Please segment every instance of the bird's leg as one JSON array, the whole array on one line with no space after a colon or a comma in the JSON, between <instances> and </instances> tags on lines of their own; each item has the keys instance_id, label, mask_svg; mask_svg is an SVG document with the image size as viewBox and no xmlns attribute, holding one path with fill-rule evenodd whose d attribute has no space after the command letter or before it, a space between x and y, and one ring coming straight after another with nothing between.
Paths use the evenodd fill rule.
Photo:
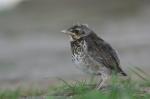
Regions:
<instances>
[{"instance_id":1,"label":"bird's leg","mask_svg":"<svg viewBox=\"0 0 150 99\"><path fill-rule=\"evenodd\" d=\"M101 87L101 84L103 80L104 79L100 78L97 84L96 89L99 90L100 88L98 87Z\"/></svg>"},{"instance_id":2,"label":"bird's leg","mask_svg":"<svg viewBox=\"0 0 150 99\"><path fill-rule=\"evenodd\" d=\"M98 89L98 88L101 84L103 80L102 78L102 74L101 73L97 73L99 74L96 74L98 79L97 80L98 82L96 86L96 89Z\"/></svg>"},{"instance_id":3,"label":"bird's leg","mask_svg":"<svg viewBox=\"0 0 150 99\"><path fill-rule=\"evenodd\" d=\"M107 75L103 74L101 75L101 79L97 85L96 89L99 90L100 90L105 83L108 78Z\"/></svg>"}]
</instances>

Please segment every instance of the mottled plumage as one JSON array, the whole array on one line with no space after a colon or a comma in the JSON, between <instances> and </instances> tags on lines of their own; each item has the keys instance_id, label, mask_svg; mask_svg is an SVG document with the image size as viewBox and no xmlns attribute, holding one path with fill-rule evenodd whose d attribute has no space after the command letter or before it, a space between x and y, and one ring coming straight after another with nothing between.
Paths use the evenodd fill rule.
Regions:
<instances>
[{"instance_id":1,"label":"mottled plumage","mask_svg":"<svg viewBox=\"0 0 150 99\"><path fill-rule=\"evenodd\" d=\"M126 75L120 67L120 64L119 59L114 49L106 42L101 38L96 35L92 30L87 27L87 25L81 24L77 24L79 25L75 25L65 31L62 31L68 34L69 34L71 42L72 58L73 62L77 65L78 68L87 73L95 75L101 75L103 81L99 83L98 88L98 89L102 86L104 82L112 73L113 70L115 73L119 73L123 75L123 76L127 76Z\"/></svg>"}]
</instances>

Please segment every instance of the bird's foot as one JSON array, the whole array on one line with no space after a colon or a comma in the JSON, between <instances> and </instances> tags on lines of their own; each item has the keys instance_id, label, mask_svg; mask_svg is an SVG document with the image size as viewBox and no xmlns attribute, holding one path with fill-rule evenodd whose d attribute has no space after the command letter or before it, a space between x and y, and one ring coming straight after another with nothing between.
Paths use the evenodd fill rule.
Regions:
<instances>
[{"instance_id":1,"label":"bird's foot","mask_svg":"<svg viewBox=\"0 0 150 99\"><path fill-rule=\"evenodd\" d=\"M104 85L100 84L96 86L96 90L99 90L103 88L103 86Z\"/></svg>"}]
</instances>

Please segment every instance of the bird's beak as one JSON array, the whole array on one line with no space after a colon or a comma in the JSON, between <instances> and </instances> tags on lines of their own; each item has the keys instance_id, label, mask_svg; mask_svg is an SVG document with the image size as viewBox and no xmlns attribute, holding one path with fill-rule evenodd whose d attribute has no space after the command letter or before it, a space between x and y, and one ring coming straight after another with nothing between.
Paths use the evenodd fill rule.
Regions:
<instances>
[{"instance_id":1,"label":"bird's beak","mask_svg":"<svg viewBox=\"0 0 150 99\"><path fill-rule=\"evenodd\" d=\"M67 33L67 30L63 30L60 32L64 33Z\"/></svg>"},{"instance_id":2,"label":"bird's beak","mask_svg":"<svg viewBox=\"0 0 150 99\"><path fill-rule=\"evenodd\" d=\"M62 30L61 32L69 35L73 35L73 33L66 30Z\"/></svg>"}]
</instances>

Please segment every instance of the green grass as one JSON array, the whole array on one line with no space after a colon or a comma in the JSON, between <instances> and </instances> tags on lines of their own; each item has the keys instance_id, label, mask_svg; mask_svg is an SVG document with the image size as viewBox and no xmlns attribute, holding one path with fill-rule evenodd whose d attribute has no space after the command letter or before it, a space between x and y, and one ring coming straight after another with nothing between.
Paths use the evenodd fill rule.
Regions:
<instances>
[{"instance_id":1,"label":"green grass","mask_svg":"<svg viewBox=\"0 0 150 99\"><path fill-rule=\"evenodd\" d=\"M65 83L61 85L53 87L54 88L48 88L48 89L43 91L39 89L34 89L26 91L21 90L23 89L12 91L10 90L0 91L0 99L20 99L24 97L31 97L25 99L43 99L41 98L38 97L45 97L44 99L150 99L150 82L148 81L137 82L130 79L124 81L120 80L119 81L117 77L114 77L111 82L110 86L98 91L98 90L95 89L94 85L89 85L87 81L76 81L76 83ZM32 97L34 98L31 98Z\"/></svg>"},{"instance_id":2,"label":"green grass","mask_svg":"<svg viewBox=\"0 0 150 99\"><path fill-rule=\"evenodd\" d=\"M121 80L117 77L113 76L111 80L110 86L102 89L103 90L96 90L95 87L94 87L90 85L85 81L78 81L74 84L69 84L65 82L61 87L55 87L57 88L53 90L54 92L54 94L52 95L56 96L65 97L65 99L150 99L150 86L150 82L148 81L144 81L140 82L134 81L130 79L125 80ZM149 89L149 90L145 90L148 89ZM54 97L53 99L55 99Z\"/></svg>"},{"instance_id":3,"label":"green grass","mask_svg":"<svg viewBox=\"0 0 150 99\"><path fill-rule=\"evenodd\" d=\"M89 80L71 82L69 83L61 79L59 79L62 84L54 86L53 88L51 87L44 90L32 88L28 90L24 90L20 88L14 91L9 90L1 91L0 92L0 99L150 99L150 81L148 78L149 76L138 68L133 71L136 75L142 79L143 80L133 80L129 78L125 80L113 75L111 80L109 82L109 86L104 88L100 90L96 90L95 87L95 80L94 82L88 81Z\"/></svg>"}]
</instances>

